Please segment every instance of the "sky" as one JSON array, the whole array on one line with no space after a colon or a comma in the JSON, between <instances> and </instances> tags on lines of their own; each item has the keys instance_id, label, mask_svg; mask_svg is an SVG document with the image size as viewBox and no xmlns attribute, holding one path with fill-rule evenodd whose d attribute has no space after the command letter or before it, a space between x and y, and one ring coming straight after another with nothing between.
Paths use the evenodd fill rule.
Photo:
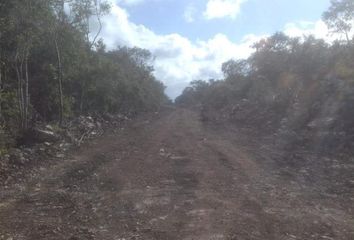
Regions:
<instances>
[{"instance_id":1,"label":"sky","mask_svg":"<svg viewBox=\"0 0 354 240\"><path fill-rule=\"evenodd\" d=\"M320 38L331 39L326 26L321 20L321 15L330 5L330 0L216 0L108 0L112 6L110 14L103 17L103 29L100 36L104 41L108 49L113 49L119 46L139 47L150 50L155 58L154 65L154 74L156 78L164 83L166 87L166 94L172 99L178 96L192 80L222 79L221 64L231 59L238 59L247 58L253 51L251 44L278 31L282 31L291 36L302 36L312 34Z\"/></svg>"}]
</instances>

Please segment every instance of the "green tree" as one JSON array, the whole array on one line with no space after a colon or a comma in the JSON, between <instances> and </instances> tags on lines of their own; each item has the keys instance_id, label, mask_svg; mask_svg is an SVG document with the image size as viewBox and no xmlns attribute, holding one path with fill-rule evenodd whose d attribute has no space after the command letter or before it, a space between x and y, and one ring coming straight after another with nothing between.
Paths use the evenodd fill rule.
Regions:
<instances>
[{"instance_id":1,"label":"green tree","mask_svg":"<svg viewBox=\"0 0 354 240\"><path fill-rule=\"evenodd\" d=\"M32 51L36 46L36 45L44 34L45 28L43 28L47 19L49 12L49 2L44 0L30 0L26 2L15 0L8 10L8 23L10 27L10 35L8 36L12 41L12 46L16 49L12 53L12 63L15 71L18 84L17 85L18 100L20 112L21 126L25 131L28 127L28 125L30 114L30 91L29 93L30 86L29 63Z\"/></svg>"},{"instance_id":2,"label":"green tree","mask_svg":"<svg viewBox=\"0 0 354 240\"><path fill-rule=\"evenodd\" d=\"M354 19L354 1L352 0L331 0L331 5L327 11L323 13L322 17L325 22L329 28L330 29L335 33L344 34L349 45L350 41L350 37L349 34L352 28L352 23Z\"/></svg>"}]
</instances>

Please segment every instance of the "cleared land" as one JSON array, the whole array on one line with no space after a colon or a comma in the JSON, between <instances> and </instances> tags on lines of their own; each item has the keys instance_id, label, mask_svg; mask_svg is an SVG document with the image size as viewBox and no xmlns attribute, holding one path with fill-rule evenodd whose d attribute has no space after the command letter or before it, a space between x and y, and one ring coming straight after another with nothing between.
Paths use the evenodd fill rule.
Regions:
<instances>
[{"instance_id":1,"label":"cleared land","mask_svg":"<svg viewBox=\"0 0 354 240\"><path fill-rule=\"evenodd\" d=\"M42 168L24 184L16 184L0 189L0 239L47 239L114 239L153 239L216 240L231 239L240 240L257 239L261 240L294 239L354 239L354 163L338 163L329 159L314 159L317 164L306 162L306 167L300 167L287 159L287 153L274 150L259 142L256 136L247 135L236 129L223 126L211 127L202 123L197 113L184 109L175 109L150 117L143 117L128 124L126 128L115 133L111 133L84 146L65 161L51 163Z\"/></svg>"}]
</instances>

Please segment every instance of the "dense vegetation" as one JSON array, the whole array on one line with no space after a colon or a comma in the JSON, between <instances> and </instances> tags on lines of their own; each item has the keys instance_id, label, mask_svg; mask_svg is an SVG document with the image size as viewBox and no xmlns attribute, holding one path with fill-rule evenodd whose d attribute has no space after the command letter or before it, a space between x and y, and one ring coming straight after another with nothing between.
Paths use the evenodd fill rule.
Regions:
<instances>
[{"instance_id":1,"label":"dense vegetation","mask_svg":"<svg viewBox=\"0 0 354 240\"><path fill-rule=\"evenodd\" d=\"M201 108L203 119L208 121L212 120L233 122L245 127L257 129L258 134L275 135L277 139L284 139L288 147L300 146L306 148L310 147L321 152L338 153L339 150L352 151L354 146L354 39L350 37L351 25L354 19L354 1L350 0L339 1L335 0L327 12L323 13L323 19L331 30L336 34L346 36L344 41L339 40L331 44L311 36L300 38L291 38L282 33L277 33L270 37L262 40L254 45L255 51L247 60L231 60L223 64L222 68L225 78L221 80L199 81L192 82L190 87L186 88L181 96L176 99L176 103L187 106L197 106Z\"/></svg>"},{"instance_id":2,"label":"dense vegetation","mask_svg":"<svg viewBox=\"0 0 354 240\"><path fill-rule=\"evenodd\" d=\"M146 110L157 109L162 102L166 101L163 84L154 78L152 65L153 57L146 49L119 47L115 50L108 51L99 36L101 28L101 17L109 12L110 6L104 1L94 0L12 0L0 2L0 150L15 144L15 140L38 122L45 122L54 121L61 125L68 119L80 114L103 113L116 113L133 114ZM94 22L99 26L97 32L92 32L90 25Z\"/></svg>"}]
</instances>

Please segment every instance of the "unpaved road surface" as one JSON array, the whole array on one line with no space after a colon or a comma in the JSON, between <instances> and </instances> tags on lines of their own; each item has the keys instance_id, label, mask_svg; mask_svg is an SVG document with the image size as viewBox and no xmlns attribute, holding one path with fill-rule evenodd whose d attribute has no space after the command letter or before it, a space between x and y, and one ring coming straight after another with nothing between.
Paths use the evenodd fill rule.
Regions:
<instances>
[{"instance_id":1,"label":"unpaved road surface","mask_svg":"<svg viewBox=\"0 0 354 240\"><path fill-rule=\"evenodd\" d=\"M325 186L317 185L303 177L291 177L291 169L278 166L267 149L263 149L257 144L230 129L219 130L202 124L197 113L182 108L161 113L153 118L138 119L116 133L111 133L84 146L65 161L55 162L46 167L42 167L37 175L30 178L26 184L17 184L1 189L0 202L0 239L10 240L25 239L68 239L75 240L88 239L127 240L131 239L192 240L217 240L232 239L236 240L267 239L271 240L320 239L327 240L354 239L354 201L352 192L340 193L332 193L321 190Z\"/></svg>"}]
</instances>

